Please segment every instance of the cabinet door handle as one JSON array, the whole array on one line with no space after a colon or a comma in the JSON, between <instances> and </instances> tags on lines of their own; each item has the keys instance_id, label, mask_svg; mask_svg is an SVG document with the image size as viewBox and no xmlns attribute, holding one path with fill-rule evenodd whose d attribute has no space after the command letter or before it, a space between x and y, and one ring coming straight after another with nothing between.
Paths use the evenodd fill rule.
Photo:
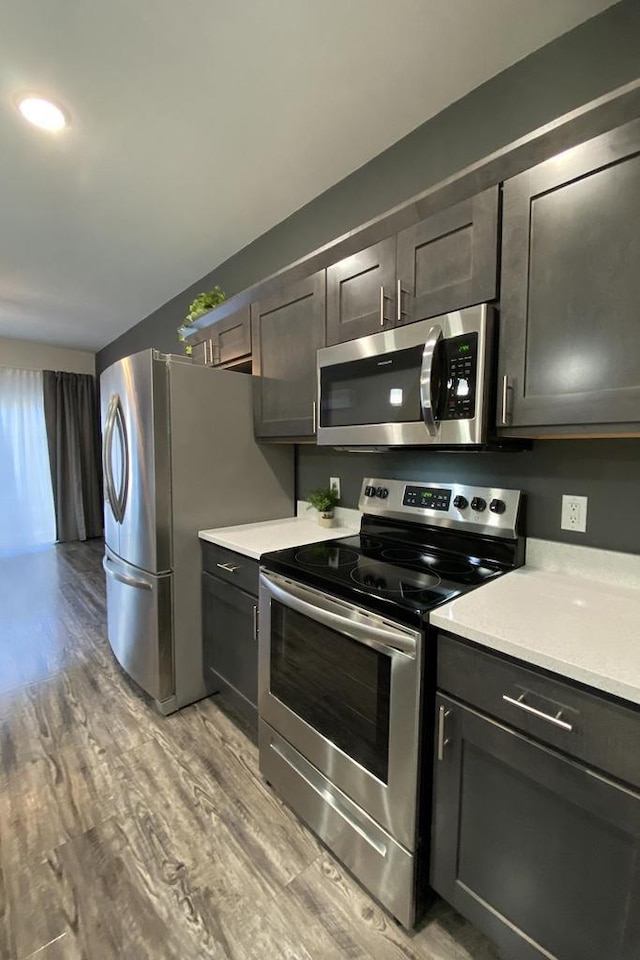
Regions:
<instances>
[{"instance_id":1,"label":"cabinet door handle","mask_svg":"<svg viewBox=\"0 0 640 960\"><path fill-rule=\"evenodd\" d=\"M508 380L508 375L504 374L502 382L502 390L501 413L501 426L509 426L509 416L508 403L510 386Z\"/></svg>"},{"instance_id":2,"label":"cabinet door handle","mask_svg":"<svg viewBox=\"0 0 640 960\"><path fill-rule=\"evenodd\" d=\"M257 604L253 604L253 638L256 642L258 639L258 608Z\"/></svg>"},{"instance_id":3,"label":"cabinet door handle","mask_svg":"<svg viewBox=\"0 0 640 960\"><path fill-rule=\"evenodd\" d=\"M554 716L546 713L524 702L525 692L516 699L507 695L502 696L503 701L533 716L546 721L563 730L569 733L573 731L573 725L562 719L562 709Z\"/></svg>"},{"instance_id":4,"label":"cabinet door handle","mask_svg":"<svg viewBox=\"0 0 640 960\"><path fill-rule=\"evenodd\" d=\"M408 315L406 311L403 311L402 306L402 297L405 292L402 287L402 282L399 278L397 281L397 291L396 317L397 323L402 323L402 318Z\"/></svg>"},{"instance_id":5,"label":"cabinet door handle","mask_svg":"<svg viewBox=\"0 0 640 960\"><path fill-rule=\"evenodd\" d=\"M204 353L204 366L208 365L208 361L207 348L208 341L204 339L203 343Z\"/></svg>"},{"instance_id":6,"label":"cabinet door handle","mask_svg":"<svg viewBox=\"0 0 640 960\"><path fill-rule=\"evenodd\" d=\"M385 320L385 293L384 286L380 286L380 303L379 307L380 319L380 326L384 328Z\"/></svg>"},{"instance_id":7,"label":"cabinet door handle","mask_svg":"<svg viewBox=\"0 0 640 960\"><path fill-rule=\"evenodd\" d=\"M317 403L315 399L312 403L312 432L315 433L317 432Z\"/></svg>"},{"instance_id":8,"label":"cabinet door handle","mask_svg":"<svg viewBox=\"0 0 640 960\"><path fill-rule=\"evenodd\" d=\"M217 567L231 573L237 572L235 571L239 569L239 566L234 566L229 563L217 563L216 565Z\"/></svg>"},{"instance_id":9,"label":"cabinet door handle","mask_svg":"<svg viewBox=\"0 0 640 960\"><path fill-rule=\"evenodd\" d=\"M442 761L444 758L444 750L449 741L445 736L445 722L450 713L451 712L441 705L438 709L438 723L437 746L437 757L438 761Z\"/></svg>"}]
</instances>

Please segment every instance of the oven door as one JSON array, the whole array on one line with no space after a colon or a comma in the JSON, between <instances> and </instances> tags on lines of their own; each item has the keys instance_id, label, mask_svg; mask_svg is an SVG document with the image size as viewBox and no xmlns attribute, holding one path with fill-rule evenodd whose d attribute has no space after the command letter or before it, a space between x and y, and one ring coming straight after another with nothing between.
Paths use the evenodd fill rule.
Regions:
<instances>
[{"instance_id":1,"label":"oven door","mask_svg":"<svg viewBox=\"0 0 640 960\"><path fill-rule=\"evenodd\" d=\"M318 444L357 446L410 446L447 445L479 446L486 443L489 423L489 396L492 389L494 322L491 308L483 304L340 344L318 351Z\"/></svg>"},{"instance_id":2,"label":"oven door","mask_svg":"<svg viewBox=\"0 0 640 960\"><path fill-rule=\"evenodd\" d=\"M259 708L260 717L409 851L415 850L423 634L270 571L260 571Z\"/></svg>"}]
</instances>

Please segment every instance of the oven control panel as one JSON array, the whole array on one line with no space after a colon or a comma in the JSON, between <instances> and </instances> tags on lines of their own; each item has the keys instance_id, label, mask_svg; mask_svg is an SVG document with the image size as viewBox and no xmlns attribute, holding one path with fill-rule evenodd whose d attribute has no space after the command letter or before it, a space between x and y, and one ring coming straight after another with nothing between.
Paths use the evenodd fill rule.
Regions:
<instances>
[{"instance_id":1,"label":"oven control panel","mask_svg":"<svg viewBox=\"0 0 640 960\"><path fill-rule=\"evenodd\" d=\"M442 511L448 511L451 499L451 490L447 489L413 485L407 484L405 488L402 502L403 506L410 506L437 510Z\"/></svg>"},{"instance_id":2,"label":"oven control panel","mask_svg":"<svg viewBox=\"0 0 640 960\"><path fill-rule=\"evenodd\" d=\"M409 520L435 526L441 526L488 535L506 538L513 538L520 534L522 495L520 491L496 487L481 487L456 483L447 484L370 478L366 478L362 484L359 506L361 512L365 514Z\"/></svg>"}]
</instances>

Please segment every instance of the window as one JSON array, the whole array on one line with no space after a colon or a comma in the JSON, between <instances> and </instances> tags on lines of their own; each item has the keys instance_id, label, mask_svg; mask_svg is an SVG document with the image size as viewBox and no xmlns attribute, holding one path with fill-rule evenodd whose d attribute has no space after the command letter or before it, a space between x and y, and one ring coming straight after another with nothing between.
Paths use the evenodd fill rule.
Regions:
<instances>
[{"instance_id":1,"label":"window","mask_svg":"<svg viewBox=\"0 0 640 960\"><path fill-rule=\"evenodd\" d=\"M14 551L45 543L53 543L56 539L56 526L44 411L42 372L0 366L0 552Z\"/></svg>"}]
</instances>

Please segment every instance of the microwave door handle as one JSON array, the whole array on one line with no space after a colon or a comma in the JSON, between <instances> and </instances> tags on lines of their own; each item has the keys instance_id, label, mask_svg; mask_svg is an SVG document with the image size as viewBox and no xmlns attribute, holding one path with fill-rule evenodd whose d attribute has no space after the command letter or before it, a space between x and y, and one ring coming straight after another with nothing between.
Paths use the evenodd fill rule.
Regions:
<instances>
[{"instance_id":1,"label":"microwave door handle","mask_svg":"<svg viewBox=\"0 0 640 960\"><path fill-rule=\"evenodd\" d=\"M357 609L346 603L337 603L319 592L287 581L286 587L273 576L263 571L260 575L260 582L272 598L295 611L382 653L392 657L401 654L415 659L417 642L415 634L395 629L390 625L384 627L366 623L359 619L354 619Z\"/></svg>"},{"instance_id":2,"label":"microwave door handle","mask_svg":"<svg viewBox=\"0 0 640 960\"><path fill-rule=\"evenodd\" d=\"M423 418L427 431L431 437L436 437L438 432L438 424L435 416L433 394L433 372L436 349L439 343L443 338L443 330L439 324L433 324L429 331L423 350L420 377L420 401Z\"/></svg>"}]
</instances>

